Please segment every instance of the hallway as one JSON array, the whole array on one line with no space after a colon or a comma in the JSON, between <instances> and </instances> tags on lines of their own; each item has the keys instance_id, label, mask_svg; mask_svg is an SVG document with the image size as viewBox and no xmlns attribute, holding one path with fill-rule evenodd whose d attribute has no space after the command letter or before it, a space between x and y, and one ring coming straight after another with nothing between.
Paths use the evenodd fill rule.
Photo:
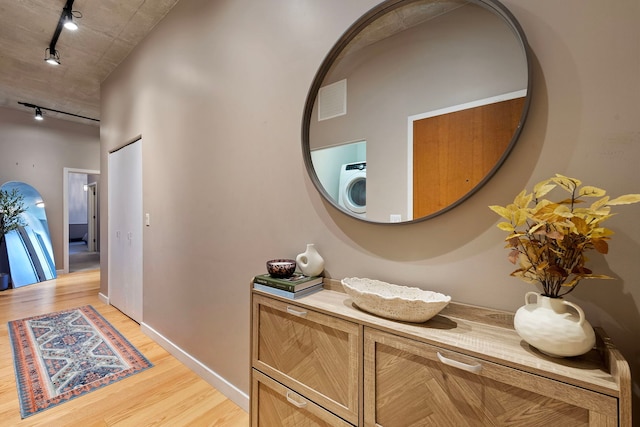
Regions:
<instances>
[{"instance_id":1,"label":"hallway","mask_svg":"<svg viewBox=\"0 0 640 427\"><path fill-rule=\"evenodd\" d=\"M249 425L249 415L207 383L148 337L141 332L140 326L112 306L103 304L98 297L100 277L99 269L63 275L58 278L21 288L0 292L0 357L3 362L0 366L0 426L200 426L245 427ZM97 310L154 364L152 368L68 402L21 420L7 326L8 321L80 306L90 304Z\"/></svg>"},{"instance_id":2,"label":"hallway","mask_svg":"<svg viewBox=\"0 0 640 427\"><path fill-rule=\"evenodd\" d=\"M82 241L74 241L69 243L69 272L71 273L81 271L100 269L100 252L89 252L86 242Z\"/></svg>"}]
</instances>

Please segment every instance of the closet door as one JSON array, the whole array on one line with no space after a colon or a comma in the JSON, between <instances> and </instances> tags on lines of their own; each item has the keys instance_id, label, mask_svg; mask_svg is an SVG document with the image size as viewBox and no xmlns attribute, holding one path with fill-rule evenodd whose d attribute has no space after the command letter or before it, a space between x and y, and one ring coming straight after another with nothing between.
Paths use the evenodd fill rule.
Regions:
<instances>
[{"instance_id":1,"label":"closet door","mask_svg":"<svg viewBox=\"0 0 640 427\"><path fill-rule=\"evenodd\" d=\"M109 278L109 302L137 322L142 322L142 238L143 224L142 201L142 160L141 139L109 154L108 194L109 202L109 260L108 264Z\"/></svg>"}]
</instances>

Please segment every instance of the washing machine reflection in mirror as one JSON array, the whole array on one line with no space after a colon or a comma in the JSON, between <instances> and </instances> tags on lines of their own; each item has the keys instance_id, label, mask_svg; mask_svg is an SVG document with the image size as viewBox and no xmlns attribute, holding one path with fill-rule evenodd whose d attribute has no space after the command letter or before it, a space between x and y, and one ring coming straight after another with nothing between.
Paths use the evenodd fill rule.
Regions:
<instances>
[{"instance_id":1,"label":"washing machine reflection in mirror","mask_svg":"<svg viewBox=\"0 0 640 427\"><path fill-rule=\"evenodd\" d=\"M356 162L342 165L340 172L338 202L339 206L356 215L362 217L366 217L366 162Z\"/></svg>"}]
</instances>

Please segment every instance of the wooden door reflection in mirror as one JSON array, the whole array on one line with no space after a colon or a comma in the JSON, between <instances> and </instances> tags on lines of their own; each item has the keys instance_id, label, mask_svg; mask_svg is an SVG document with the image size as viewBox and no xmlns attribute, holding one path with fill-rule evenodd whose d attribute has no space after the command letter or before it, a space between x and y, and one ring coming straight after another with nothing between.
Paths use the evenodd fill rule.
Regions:
<instances>
[{"instance_id":1,"label":"wooden door reflection in mirror","mask_svg":"<svg viewBox=\"0 0 640 427\"><path fill-rule=\"evenodd\" d=\"M522 109L525 101L525 97L516 98L419 119L413 121L413 218L426 217L444 209L463 197L492 170L504 155L510 141L518 126Z\"/></svg>"}]
</instances>

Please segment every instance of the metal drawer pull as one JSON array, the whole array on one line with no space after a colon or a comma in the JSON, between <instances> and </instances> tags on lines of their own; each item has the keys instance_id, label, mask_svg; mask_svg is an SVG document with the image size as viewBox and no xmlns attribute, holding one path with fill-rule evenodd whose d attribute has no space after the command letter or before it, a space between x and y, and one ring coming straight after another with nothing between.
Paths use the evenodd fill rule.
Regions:
<instances>
[{"instance_id":1,"label":"metal drawer pull","mask_svg":"<svg viewBox=\"0 0 640 427\"><path fill-rule=\"evenodd\" d=\"M475 373L479 373L483 367L480 363L473 365L467 364L447 358L442 356L440 352L437 352L437 356L440 361L444 364L451 366L470 372Z\"/></svg>"},{"instance_id":2,"label":"metal drawer pull","mask_svg":"<svg viewBox=\"0 0 640 427\"><path fill-rule=\"evenodd\" d=\"M299 311L287 306L286 310L287 312L287 313L300 317L304 317L308 314L307 313L306 311Z\"/></svg>"},{"instance_id":3,"label":"metal drawer pull","mask_svg":"<svg viewBox=\"0 0 640 427\"><path fill-rule=\"evenodd\" d=\"M291 397L291 392L287 391L286 396L287 401L298 408L302 408L306 407L307 403L306 401L300 402L298 402Z\"/></svg>"}]
</instances>

